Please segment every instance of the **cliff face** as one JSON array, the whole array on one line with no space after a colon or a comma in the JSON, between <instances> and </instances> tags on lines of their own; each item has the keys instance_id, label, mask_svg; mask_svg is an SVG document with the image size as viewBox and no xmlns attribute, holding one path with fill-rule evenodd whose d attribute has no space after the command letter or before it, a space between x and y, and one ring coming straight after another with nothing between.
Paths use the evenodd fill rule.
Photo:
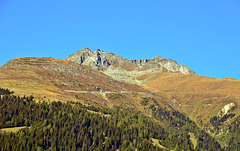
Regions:
<instances>
[{"instance_id":1,"label":"cliff face","mask_svg":"<svg viewBox=\"0 0 240 151\"><path fill-rule=\"evenodd\" d=\"M135 79L137 78L136 77L152 72L158 73L161 72L177 72L183 74L196 74L196 73L185 65L181 65L179 64L175 61L171 59L166 59L159 56L156 57L151 59L145 59L147 58L137 60L133 59L129 60L125 59L118 55L113 53L103 53L105 52L99 50L93 51L89 48L85 48L73 54L66 58L66 60L77 63L77 64L86 65L99 70L112 77L117 80L130 82L133 83L138 84L142 83Z\"/></svg>"},{"instance_id":2,"label":"cliff face","mask_svg":"<svg viewBox=\"0 0 240 151\"><path fill-rule=\"evenodd\" d=\"M99 70L103 70L104 67L109 67L111 65L106 58L106 56L103 52L98 50L94 51L91 50L87 48L84 48L84 49L80 51L75 54L71 55L65 59L74 62L78 64L86 65Z\"/></svg>"}]
</instances>

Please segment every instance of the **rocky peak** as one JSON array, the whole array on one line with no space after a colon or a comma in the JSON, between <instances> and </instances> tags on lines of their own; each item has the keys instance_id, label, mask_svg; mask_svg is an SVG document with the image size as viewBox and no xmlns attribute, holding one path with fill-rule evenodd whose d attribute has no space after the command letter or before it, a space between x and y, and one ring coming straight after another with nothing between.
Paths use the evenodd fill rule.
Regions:
<instances>
[{"instance_id":1,"label":"rocky peak","mask_svg":"<svg viewBox=\"0 0 240 151\"><path fill-rule=\"evenodd\" d=\"M92 49L87 48L83 48L83 49L74 54L73 54L66 58L66 60L74 62L78 64L88 65L89 66L95 69L102 70L104 69L102 68L109 67L111 65L106 58L105 53L99 49L95 51L90 50Z\"/></svg>"},{"instance_id":2,"label":"rocky peak","mask_svg":"<svg viewBox=\"0 0 240 151\"><path fill-rule=\"evenodd\" d=\"M129 60L125 59L118 55L113 53L106 53L100 50L93 51L89 48L85 48L72 55L66 58L66 60L77 63L77 64L86 65L98 70L100 70L106 74L118 80L125 81L137 78L134 76L144 74L151 72L178 72L184 74L197 74L185 65L181 65L179 64L175 61L170 59L166 59L160 56L155 57L151 59L144 58L139 60L133 59Z\"/></svg>"},{"instance_id":3,"label":"rocky peak","mask_svg":"<svg viewBox=\"0 0 240 151\"><path fill-rule=\"evenodd\" d=\"M160 56L157 56L153 58L150 60L155 60L160 61L164 59L164 58Z\"/></svg>"},{"instance_id":4,"label":"rocky peak","mask_svg":"<svg viewBox=\"0 0 240 151\"><path fill-rule=\"evenodd\" d=\"M184 64L180 66L179 71L180 73L187 74L196 74L196 73Z\"/></svg>"},{"instance_id":5,"label":"rocky peak","mask_svg":"<svg viewBox=\"0 0 240 151\"><path fill-rule=\"evenodd\" d=\"M181 65L179 64L175 61L171 59L164 59L163 57L159 56L156 57L152 58L153 59L149 59L143 58L145 59L133 60L135 59L129 60L129 61L134 64L138 67L144 67L152 69L155 69L163 67L167 69L168 71L173 72L179 72L185 74L197 74L185 65Z\"/></svg>"}]
</instances>

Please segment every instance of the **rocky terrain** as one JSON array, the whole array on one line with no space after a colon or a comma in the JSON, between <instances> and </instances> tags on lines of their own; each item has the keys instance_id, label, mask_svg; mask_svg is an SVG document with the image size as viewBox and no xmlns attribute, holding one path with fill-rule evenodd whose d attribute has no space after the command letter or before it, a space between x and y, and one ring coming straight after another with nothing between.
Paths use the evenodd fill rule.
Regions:
<instances>
[{"instance_id":1,"label":"rocky terrain","mask_svg":"<svg viewBox=\"0 0 240 151\"><path fill-rule=\"evenodd\" d=\"M176 72L184 74L197 74L185 65L179 65L176 61L169 59L165 59L159 56L155 57L156 58L149 59L129 60L125 59L118 55L113 53L104 53L104 52L100 50L93 51L89 48L85 48L67 57L66 60L82 65L86 65L95 69L99 70L117 80L122 81L131 82L129 83L137 84L141 85L142 81L137 80L136 77L146 74L151 73L174 72Z\"/></svg>"}]
</instances>

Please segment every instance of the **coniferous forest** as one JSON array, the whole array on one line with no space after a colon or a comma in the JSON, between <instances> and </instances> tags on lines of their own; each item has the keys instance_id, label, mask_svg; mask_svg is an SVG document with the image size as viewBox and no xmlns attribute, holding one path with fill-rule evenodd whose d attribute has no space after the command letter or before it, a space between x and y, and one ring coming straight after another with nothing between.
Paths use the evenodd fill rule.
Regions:
<instances>
[{"instance_id":1,"label":"coniferous forest","mask_svg":"<svg viewBox=\"0 0 240 151\"><path fill-rule=\"evenodd\" d=\"M51 151L60 150L132 150L215 150L221 150L219 143L215 141L212 137L198 128L195 123L186 116L177 111L169 111L156 103L150 107L153 118L145 117L140 113L133 110L116 107L111 109L103 108L98 108L91 106L83 106L81 103L71 102L62 103L64 102L38 101L37 103L33 96L25 97L14 96L9 90L4 89L0 89L1 96L0 103L0 128L4 128L26 126L26 127L16 132L8 132L0 130L0 150L6 151L23 150L47 150ZM194 146L189 135L190 132L193 133L197 141L197 145ZM239 130L239 124L235 124L230 130L234 132ZM154 145L152 139L159 140L158 142L162 146ZM234 148L224 148L230 150Z\"/></svg>"}]
</instances>

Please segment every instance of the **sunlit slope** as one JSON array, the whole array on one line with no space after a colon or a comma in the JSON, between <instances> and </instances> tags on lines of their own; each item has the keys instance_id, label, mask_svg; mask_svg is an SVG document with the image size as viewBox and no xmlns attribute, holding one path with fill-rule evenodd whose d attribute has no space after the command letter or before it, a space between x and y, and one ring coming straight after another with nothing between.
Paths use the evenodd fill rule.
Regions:
<instances>
[{"instance_id":1,"label":"sunlit slope","mask_svg":"<svg viewBox=\"0 0 240 151\"><path fill-rule=\"evenodd\" d=\"M34 95L36 99L43 100L78 101L84 104L98 106L111 107L115 105L118 106L135 108L139 110L143 110L141 103L144 97L150 98L150 104L153 103L152 98L162 104L161 99L150 92L138 86L124 82L117 81L99 71L83 65L79 65L65 60L50 58L46 58L27 57L23 58L19 58L11 60L0 68L0 86L4 88L8 88L15 92L15 94L20 96L27 95L25 96Z\"/></svg>"},{"instance_id":2,"label":"sunlit slope","mask_svg":"<svg viewBox=\"0 0 240 151\"><path fill-rule=\"evenodd\" d=\"M238 107L240 104L240 81L232 78L218 79L196 75L188 75L176 73L159 73L161 74L150 75L152 77L146 76L147 80L142 83L147 89L154 91L161 96L165 98L169 103L176 108L185 112L192 118L200 124L201 119L204 124L209 118L218 114L219 110L223 108L227 104L231 102L236 103ZM239 114L240 112L239 108L235 109L234 113Z\"/></svg>"}]
</instances>

